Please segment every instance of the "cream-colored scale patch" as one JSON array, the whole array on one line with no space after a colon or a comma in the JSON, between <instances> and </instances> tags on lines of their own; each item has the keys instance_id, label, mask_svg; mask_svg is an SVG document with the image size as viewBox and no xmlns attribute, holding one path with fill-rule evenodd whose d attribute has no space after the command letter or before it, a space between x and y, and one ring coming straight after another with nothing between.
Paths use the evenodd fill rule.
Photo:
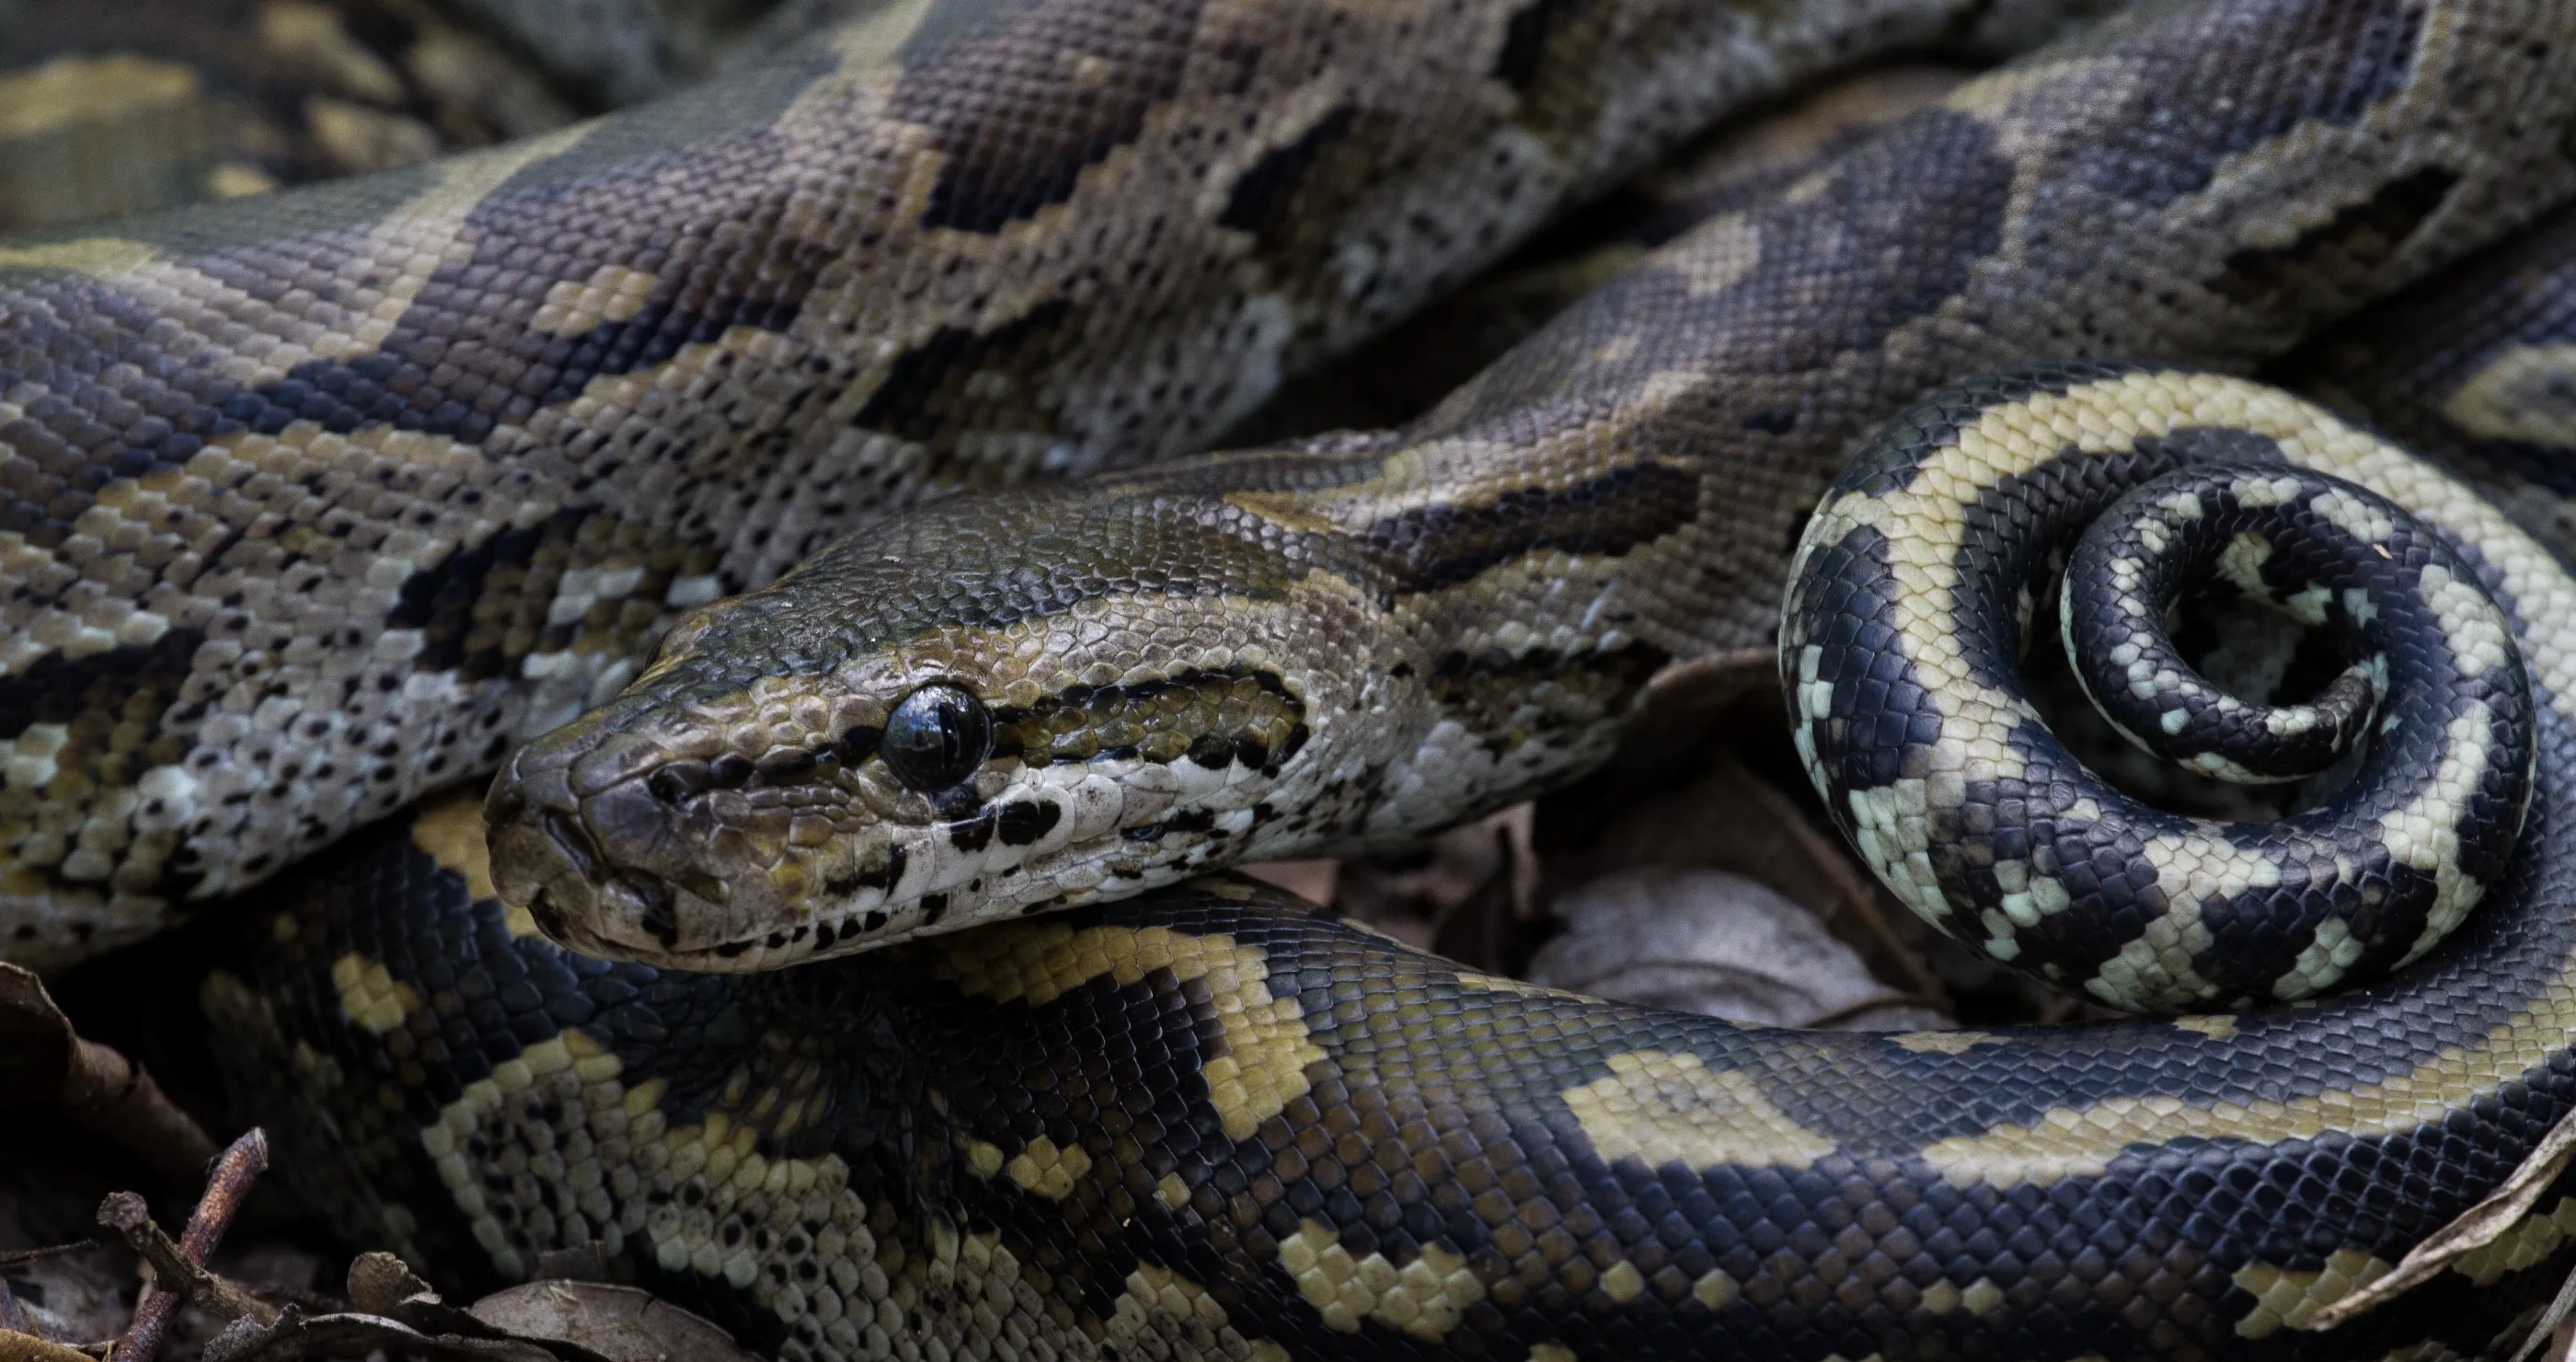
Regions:
<instances>
[{"instance_id":1,"label":"cream-colored scale patch","mask_svg":"<svg viewBox=\"0 0 2576 1362\"><path fill-rule=\"evenodd\" d=\"M2420 575L2420 590L2439 622L2458 666L2468 676L2484 675L2502 668L2513 655L2515 647L2507 625L2475 582L2458 578L2440 564L2427 564Z\"/></svg>"},{"instance_id":2,"label":"cream-colored scale patch","mask_svg":"<svg viewBox=\"0 0 2576 1362\"><path fill-rule=\"evenodd\" d=\"M2340 489L2329 489L2314 497L2309 504L2311 509L2355 539L2365 544L2382 544L2395 533L2396 525L2385 509L2368 503Z\"/></svg>"},{"instance_id":3,"label":"cream-colored scale patch","mask_svg":"<svg viewBox=\"0 0 2576 1362\"><path fill-rule=\"evenodd\" d=\"M2237 1034L2240 1023L2235 1014L2204 1014L2178 1016L2171 1019L2171 1024L2178 1029L2195 1033L2213 1040L2228 1040Z\"/></svg>"},{"instance_id":4,"label":"cream-colored scale patch","mask_svg":"<svg viewBox=\"0 0 2576 1362\"><path fill-rule=\"evenodd\" d=\"M1463 990L1498 993L1516 996L1547 997L1581 996L1507 977L1463 970L1454 975L1457 986Z\"/></svg>"},{"instance_id":5,"label":"cream-colored scale patch","mask_svg":"<svg viewBox=\"0 0 2576 1362\"><path fill-rule=\"evenodd\" d=\"M2451 421L2473 436L2561 446L2576 444L2576 387L2568 381L2576 372L2576 343L2516 347L2500 354L2453 392L2441 408Z\"/></svg>"},{"instance_id":6,"label":"cream-colored scale patch","mask_svg":"<svg viewBox=\"0 0 2576 1362\"><path fill-rule=\"evenodd\" d=\"M2444 749L2433 776L2411 801L2380 819L2380 836L2392 860L2434 875L2436 892L2424 929L2400 962L2400 967L2419 958L2459 925L2488 888L2458 867L2459 827L2492 761L2492 715L2484 703L2474 701L2448 723Z\"/></svg>"},{"instance_id":7,"label":"cream-colored scale patch","mask_svg":"<svg viewBox=\"0 0 2576 1362\"><path fill-rule=\"evenodd\" d=\"M1485 1298L1484 1284L1460 1257L1436 1244L1426 1244L1412 1261L1399 1265L1377 1252L1354 1257L1331 1227L1306 1219L1296 1234L1280 1242L1277 1259L1330 1329L1345 1333L1358 1332L1364 1320L1377 1322L1428 1342L1437 1342L1456 1325L1466 1308Z\"/></svg>"},{"instance_id":8,"label":"cream-colored scale patch","mask_svg":"<svg viewBox=\"0 0 2576 1362\"><path fill-rule=\"evenodd\" d=\"M2318 923L2310 944L2299 953L2288 972L2273 984L2274 996L2287 1002L2318 995L2340 981L2362 954L2366 944L2354 937L2347 920L2331 916Z\"/></svg>"},{"instance_id":9,"label":"cream-colored scale patch","mask_svg":"<svg viewBox=\"0 0 2576 1362\"><path fill-rule=\"evenodd\" d=\"M336 958L331 972L342 1013L349 1021L379 1036L396 1029L423 1004L419 994L409 983L394 979L383 963L354 952Z\"/></svg>"},{"instance_id":10,"label":"cream-colored scale patch","mask_svg":"<svg viewBox=\"0 0 2576 1362\"><path fill-rule=\"evenodd\" d=\"M2048 1184L2068 1176L2100 1176L2119 1149L2164 1144L2187 1138L2269 1144L2339 1133L2364 1140L2402 1134L2440 1123L2478 1097L2524 1076L2564 1048L2568 1034L2576 1034L2576 991L2553 987L2472 1045L2438 1050L2413 1069L2388 1075L2378 1083L2283 1101L2192 1105L2172 1096L2123 1096L2082 1107L2053 1108L2029 1124L2003 1124L1978 1135L1944 1139L1925 1146L1920 1155L1955 1185L2008 1187L2031 1183Z\"/></svg>"},{"instance_id":11,"label":"cream-colored scale patch","mask_svg":"<svg viewBox=\"0 0 2576 1362\"><path fill-rule=\"evenodd\" d=\"M2263 1339L2284 1328L2305 1330L2316 1312L2394 1270L2395 1264L2360 1250L2342 1250L2327 1256L2325 1268L2317 1270L2288 1270L2257 1264L2238 1269L2231 1281L2256 1297L2256 1305L2236 1323L2235 1331L2240 1337Z\"/></svg>"},{"instance_id":12,"label":"cream-colored scale patch","mask_svg":"<svg viewBox=\"0 0 2576 1362\"><path fill-rule=\"evenodd\" d=\"M1193 936L1164 928L1098 927L1078 931L1058 923L1036 923L1020 929L959 939L941 959L942 972L969 995L1041 1006L1077 986L1103 978L1128 986L1157 970L1168 970L1182 984L1203 981L1225 1041L1222 1053L1207 1058L1201 1072L1227 1137L1243 1141L1310 1087L1304 1067L1327 1057L1308 1035L1296 997L1273 998L1267 987L1267 955L1222 936Z\"/></svg>"},{"instance_id":13,"label":"cream-colored scale patch","mask_svg":"<svg viewBox=\"0 0 2576 1362\"><path fill-rule=\"evenodd\" d=\"M1913 1052L1952 1055L1964 1054L1979 1044L1999 1042L2004 1039L1991 1033L1969 1030L1902 1033L1889 1036L1889 1040L1900 1048Z\"/></svg>"},{"instance_id":14,"label":"cream-colored scale patch","mask_svg":"<svg viewBox=\"0 0 2576 1362\"><path fill-rule=\"evenodd\" d=\"M2535 1209L2497 1239L2461 1255L2449 1265L2451 1271L2463 1275L2478 1287L2492 1286L2509 1274L2545 1263L2569 1237L2576 1237L2576 1198L2561 1198L2546 1214Z\"/></svg>"},{"instance_id":15,"label":"cream-colored scale patch","mask_svg":"<svg viewBox=\"0 0 2576 1362\"><path fill-rule=\"evenodd\" d=\"M543 301L528 323L532 330L560 337L580 337L603 323L620 323L632 319L645 308L658 281L657 276L611 263L599 266L586 281L561 280L551 285Z\"/></svg>"},{"instance_id":16,"label":"cream-colored scale patch","mask_svg":"<svg viewBox=\"0 0 2576 1362\"><path fill-rule=\"evenodd\" d=\"M1046 1136L1038 1136L1002 1166L1002 1171L1025 1190L1042 1197L1059 1200L1069 1195L1080 1178L1089 1172L1092 1162L1089 1153L1079 1144L1059 1148Z\"/></svg>"},{"instance_id":17,"label":"cream-colored scale patch","mask_svg":"<svg viewBox=\"0 0 2576 1362\"><path fill-rule=\"evenodd\" d=\"M1946 1314L1961 1310L1980 1317L1989 1314L2004 1301L2004 1292L1991 1278L1978 1277L1964 1289L1947 1280L1940 1280L1923 1289L1921 1297L1922 1308L1934 1314Z\"/></svg>"},{"instance_id":18,"label":"cream-colored scale patch","mask_svg":"<svg viewBox=\"0 0 2576 1362\"><path fill-rule=\"evenodd\" d=\"M476 901L498 897L491 874L480 796L456 796L430 802L414 815L409 836L414 846L431 857L440 869L460 876ZM514 919L524 915L523 910L513 910Z\"/></svg>"},{"instance_id":19,"label":"cream-colored scale patch","mask_svg":"<svg viewBox=\"0 0 2576 1362\"><path fill-rule=\"evenodd\" d=\"M1694 1169L1722 1166L1802 1168L1835 1151L1835 1142L1798 1124L1774 1105L1751 1074L1741 1071L1709 1071L1695 1054L1643 1049L1609 1058L1609 1075L1561 1094L1596 1152L1605 1162L1631 1157L1657 1168L1677 1163Z\"/></svg>"},{"instance_id":20,"label":"cream-colored scale patch","mask_svg":"<svg viewBox=\"0 0 2576 1362\"><path fill-rule=\"evenodd\" d=\"M2273 555L2272 545L2266 536L2250 532L2239 532L2220 551L2216 564L2218 574L2249 599L2260 600L2269 598L2271 589L2260 571Z\"/></svg>"},{"instance_id":21,"label":"cream-colored scale patch","mask_svg":"<svg viewBox=\"0 0 2576 1362\"><path fill-rule=\"evenodd\" d=\"M1106 1327L1107 1340L1118 1355L1223 1360L1227 1362L1287 1362L1286 1350L1267 1340L1248 1339L1233 1327L1226 1311L1203 1286L1171 1270L1152 1264L1141 1264L1128 1275Z\"/></svg>"}]
</instances>

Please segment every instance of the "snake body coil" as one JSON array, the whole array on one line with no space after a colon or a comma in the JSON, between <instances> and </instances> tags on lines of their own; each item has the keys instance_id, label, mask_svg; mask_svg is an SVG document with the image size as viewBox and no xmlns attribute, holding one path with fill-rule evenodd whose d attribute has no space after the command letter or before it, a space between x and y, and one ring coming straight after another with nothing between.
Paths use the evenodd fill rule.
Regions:
<instances>
[{"instance_id":1,"label":"snake body coil","mask_svg":"<svg viewBox=\"0 0 2576 1362\"><path fill-rule=\"evenodd\" d=\"M2576 196L2576 10L2534 0L2206 0L2154 5L1976 83L1748 208L1710 220L1568 313L1416 424L881 517L766 590L689 616L620 698L518 752L485 808L447 802L331 857L249 924L255 955L207 987L235 1079L294 1141L307 1189L360 1238L518 1274L583 1245L785 1357L2445 1357L2507 1349L2576 1257L2576 1180L2527 1158L2576 1104L2576 591L2549 552L2476 492L2330 411L2207 371L2051 363L2087 354L2248 369ZM147 925L170 894L234 887L627 680L622 659L703 593L759 581L897 477L956 482L1186 443L1184 411L1233 409L1262 366L1355 326L1413 231L1447 241L1439 166L1482 186L1494 239L1718 102L1694 62L1741 30L1712 10L1561 0L1471 12L1457 80L1425 78L1335 27L1383 18L1432 51L1430 9L1292 6L1248 48L1235 9L1107 31L1095 5L1044 0L992 17L907 9L904 79L789 79L675 152L669 113L449 172L387 214L383 186L308 201L307 235L214 215L187 236L13 248L5 316L22 635L9 893L37 959ZM2371 987L2233 1016L1996 1034L1832 1035L1751 1030L1547 993L1407 953L1224 878L1122 897L1248 857L1381 845L1564 779L1607 751L1658 665L1771 640L1797 530L1854 444L1872 445L1814 518L1785 637L1798 724L1841 817L1915 908L2016 961L2124 1003L2285 998L2388 967ZM2147 488L2076 561L2112 604L2064 627L2114 633L2087 684L2144 691L2113 720L2206 766L2290 775L2366 736L2362 772L2284 831L2136 820L2028 731L2005 679L2053 544L1999 536L2068 515L2021 494L2044 483ZM2354 668L2312 703L2235 710L2162 655L2151 582L2172 549L2349 638ZM2321 1314L2508 1184L2529 1196L2490 1242L2339 1328ZM1797 33L1865 33L1947 7L1812 4L1778 11ZM1092 387L1079 357L1166 312L1184 325ZM1241 284L1285 258L1344 284L1323 303ZM1018 137L1026 91L1079 91ZM2403 346L2287 366L2362 373ZM396 698L319 727L317 698ZM1243 114L1261 149L1207 150ZM1173 346L1223 336L1205 373Z\"/></svg>"}]
</instances>

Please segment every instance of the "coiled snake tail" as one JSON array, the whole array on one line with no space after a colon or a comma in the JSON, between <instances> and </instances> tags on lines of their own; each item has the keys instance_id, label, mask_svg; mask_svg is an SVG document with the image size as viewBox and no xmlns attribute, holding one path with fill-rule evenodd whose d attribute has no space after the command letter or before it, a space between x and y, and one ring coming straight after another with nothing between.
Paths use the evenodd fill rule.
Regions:
<instances>
[{"instance_id":1,"label":"coiled snake tail","mask_svg":"<svg viewBox=\"0 0 2576 1362\"><path fill-rule=\"evenodd\" d=\"M2409 465L2412 456L2280 392L2210 375L2073 365L1951 389L1898 417L1853 460L1804 535L1784 617L1781 658L1797 746L1832 815L1882 880L1924 919L2015 968L2121 1008L2185 1012L2302 999L2412 961L2454 928L2502 873L2522 827L2533 761L2531 686L2509 624L2445 535L2344 477ZM2165 814L2117 790L2078 763L2021 693L2016 664L2048 571L2064 565L2060 617L2077 678L2124 737L2203 774L2248 782L2317 776L2368 733L2377 748L2350 785L2286 822L2223 824ZM2165 634L2165 615L2194 574L2224 574L2292 619L2347 636L2351 665L2310 705L2248 706L2198 675Z\"/></svg>"}]
</instances>

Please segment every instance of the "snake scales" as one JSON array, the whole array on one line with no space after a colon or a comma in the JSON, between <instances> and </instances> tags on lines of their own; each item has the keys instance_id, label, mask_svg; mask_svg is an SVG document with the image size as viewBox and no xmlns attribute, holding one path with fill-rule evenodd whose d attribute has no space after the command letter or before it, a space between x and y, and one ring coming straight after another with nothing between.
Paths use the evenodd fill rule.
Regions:
<instances>
[{"instance_id":1,"label":"snake scales","mask_svg":"<svg viewBox=\"0 0 2576 1362\"><path fill-rule=\"evenodd\" d=\"M2495 1346L2556 1282L2568 1203L2552 1189L2485 1255L2331 1332L2313 1316L2492 1187L2570 1106L2565 717L2558 710L2568 605L2555 565L2497 512L2332 419L2191 379L2215 406L2160 408L2095 370L2049 381L2133 442L2154 421L2217 411L2372 483L2458 542L2504 607L2539 699L2530 830L2483 910L2397 982L2303 1009L2027 1035L1867 1038L1749 1032L1536 992L1454 971L1224 880L742 981L568 955L536 926L619 954L745 968L1077 896L1105 897L1245 855L1385 841L1562 777L1604 750L1637 686L1668 659L1768 638L1791 532L1858 436L1951 378L2103 352L2242 368L2472 250L2575 190L2576 86L2554 55L2576 20L2559 6L2236 2L2162 7L1962 92L1776 197L1688 234L1406 430L961 502L877 523L776 590L699 618L628 697L526 752L495 792L497 865L452 803L327 862L262 916L250 975L219 977L209 993L271 1108L348 1149L311 1178L346 1224L427 1248L476 1242L506 1272L598 1237L653 1280L781 1354L1236 1355L2471 1355ZM1086 209L1125 224L1156 156L1119 153L1222 122L1168 87L1135 84L1074 6L1039 4L922 59L974 54L1003 86L1165 89L1092 140L975 142L973 109L933 104L908 147L949 135L886 211L965 264L880 277L924 311L1035 306L1044 324L941 326L854 356L799 337L860 299L901 312L804 241L812 197L754 195L757 230L660 236L642 197L684 213L752 177L741 169L833 170L766 122L803 80L726 103L696 149L619 180L613 168L680 115L262 218L240 212L13 250L13 676L25 715L8 773L20 949L38 960L146 929L179 896L248 883L621 682L668 610L769 575L867 497L843 489L893 470L895 491L1187 443L1214 373L1292 363L1410 288L1398 237L1373 251L1299 234L1475 208L1384 142L1334 160L1356 128L1402 144L1411 123L1233 93L1302 132L1243 152L1237 188L1346 291L1198 295L1239 324L1063 402L1045 364L1106 363L1054 330L1128 297L1110 275L1080 273ZM1705 69L1689 23L1553 3L1491 15L1462 78L1477 85L1564 57L1591 79L1530 78L1518 108L1589 89L1578 125L1646 134L1550 140L1436 92L1419 102L1467 124L1450 163L1486 173L1497 140L1558 168L1543 198L1577 191L1697 114L1615 58ZM2429 331L2362 333L2389 343L2302 353L2320 388L2403 360ZM1097 290L1060 306L975 293L1032 260ZM1189 251L1088 243L1156 263L1126 281L1174 316L1163 288ZM437 560L440 521L408 513L499 503ZM822 87L849 104L899 99L903 82ZM168 584L239 587L193 618ZM2030 412L2032 392L1986 389L1974 409ZM192 327L217 360L193 372L172 356ZM2346 390L2403 416L2403 383ZM635 509L565 513L604 487Z\"/></svg>"}]
</instances>

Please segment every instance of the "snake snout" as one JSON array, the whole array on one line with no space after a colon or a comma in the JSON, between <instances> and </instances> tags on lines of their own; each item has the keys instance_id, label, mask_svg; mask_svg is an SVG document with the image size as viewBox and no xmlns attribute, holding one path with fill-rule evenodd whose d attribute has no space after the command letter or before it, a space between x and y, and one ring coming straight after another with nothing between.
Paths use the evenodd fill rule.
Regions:
<instances>
[{"instance_id":1,"label":"snake snout","mask_svg":"<svg viewBox=\"0 0 2576 1362\"><path fill-rule=\"evenodd\" d=\"M692 869L694 863L665 806L650 791L650 777L667 766L656 746L633 734L607 733L589 741L533 744L514 756L487 796L486 815L495 887L505 901L526 908L545 934L586 953L616 958L663 959L692 942L725 935L723 884Z\"/></svg>"}]
</instances>

